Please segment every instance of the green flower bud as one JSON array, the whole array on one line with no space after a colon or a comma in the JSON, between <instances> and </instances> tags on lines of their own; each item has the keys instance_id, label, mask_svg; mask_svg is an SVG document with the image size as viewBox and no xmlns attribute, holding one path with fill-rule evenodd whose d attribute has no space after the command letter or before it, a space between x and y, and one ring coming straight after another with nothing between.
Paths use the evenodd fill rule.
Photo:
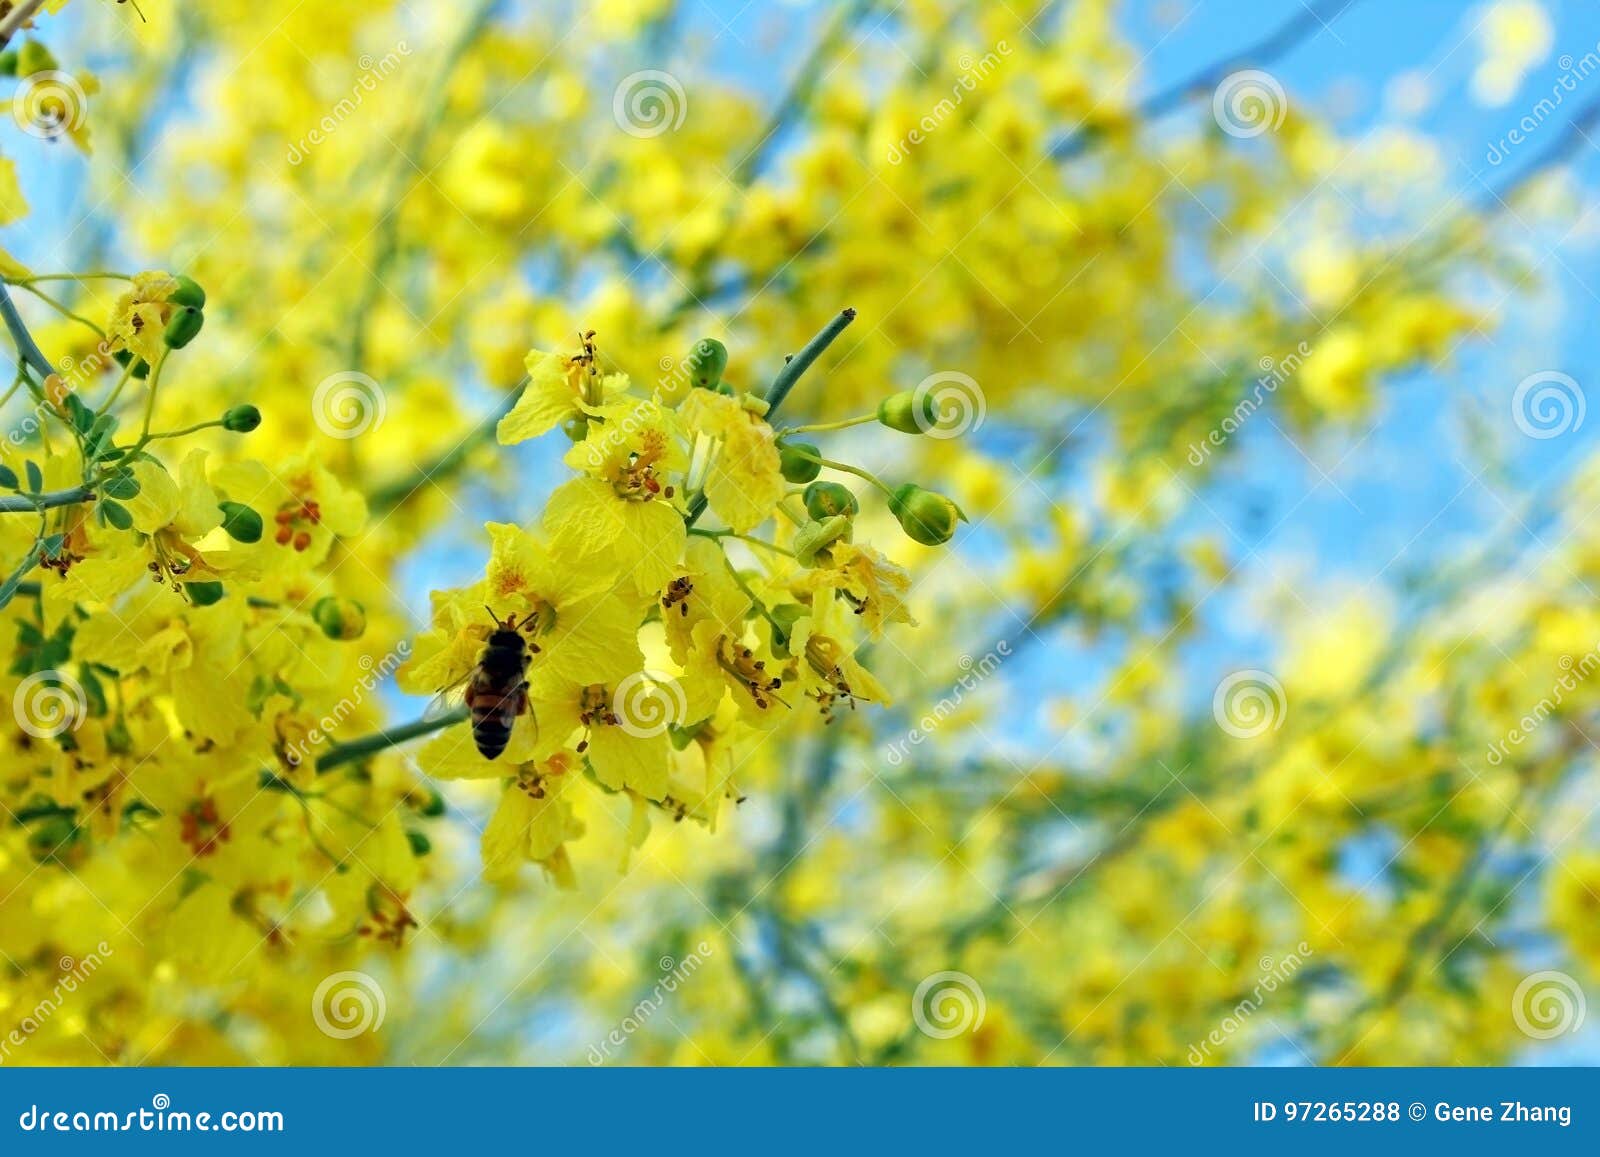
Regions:
<instances>
[{"instance_id":1,"label":"green flower bud","mask_svg":"<svg viewBox=\"0 0 1600 1157\"><path fill-rule=\"evenodd\" d=\"M21 45L18 52L16 75L26 77L42 72L59 70L58 61L45 45L35 40L28 40Z\"/></svg>"},{"instance_id":2,"label":"green flower bud","mask_svg":"<svg viewBox=\"0 0 1600 1157\"><path fill-rule=\"evenodd\" d=\"M852 491L837 482L817 481L806 487L803 498L807 511L814 520L821 521L836 515L853 515L859 512L859 503Z\"/></svg>"},{"instance_id":3,"label":"green flower bud","mask_svg":"<svg viewBox=\"0 0 1600 1157\"><path fill-rule=\"evenodd\" d=\"M131 351L125 349L115 351L113 355L118 364L126 367L133 363L132 377L141 380L147 378L150 371L150 365L141 358L136 360L134 355Z\"/></svg>"},{"instance_id":4,"label":"green flower bud","mask_svg":"<svg viewBox=\"0 0 1600 1157\"><path fill-rule=\"evenodd\" d=\"M794 603L782 603L770 608L772 639L775 653L780 657L790 656L789 643L794 625L800 618L809 613L809 609Z\"/></svg>"},{"instance_id":5,"label":"green flower bud","mask_svg":"<svg viewBox=\"0 0 1600 1157\"><path fill-rule=\"evenodd\" d=\"M239 433L248 433L258 428L261 422L261 413L255 405L243 404L230 409L223 415L222 424L225 429Z\"/></svg>"},{"instance_id":6,"label":"green flower bud","mask_svg":"<svg viewBox=\"0 0 1600 1157\"><path fill-rule=\"evenodd\" d=\"M423 832L408 829L406 836L414 856L420 858L428 855L432 849L431 841Z\"/></svg>"},{"instance_id":7,"label":"green flower bud","mask_svg":"<svg viewBox=\"0 0 1600 1157\"><path fill-rule=\"evenodd\" d=\"M581 443L587 439L589 425L587 416L578 416L566 420L563 424L563 431L573 444Z\"/></svg>"},{"instance_id":8,"label":"green flower bud","mask_svg":"<svg viewBox=\"0 0 1600 1157\"><path fill-rule=\"evenodd\" d=\"M338 640L349 640L358 638L364 633L366 622L364 607L360 603L353 600L329 596L317 601L312 610L312 616L327 637Z\"/></svg>"},{"instance_id":9,"label":"green flower bud","mask_svg":"<svg viewBox=\"0 0 1600 1157\"><path fill-rule=\"evenodd\" d=\"M919 402L914 391L900 391L882 400L877 409L878 421L887 427L910 434L922 434L938 425L938 414L931 392L925 393Z\"/></svg>"},{"instance_id":10,"label":"green flower bud","mask_svg":"<svg viewBox=\"0 0 1600 1157\"><path fill-rule=\"evenodd\" d=\"M184 584L184 588L191 604L195 606L210 606L220 601L225 595L225 588L223 583L214 581L192 582Z\"/></svg>"},{"instance_id":11,"label":"green flower bud","mask_svg":"<svg viewBox=\"0 0 1600 1157\"><path fill-rule=\"evenodd\" d=\"M800 565L809 567L813 564L818 553L842 538L847 538L851 531L851 519L843 514L832 516L824 520L808 522L797 531L793 543L795 556Z\"/></svg>"},{"instance_id":12,"label":"green flower bud","mask_svg":"<svg viewBox=\"0 0 1600 1157\"><path fill-rule=\"evenodd\" d=\"M183 306L176 310L168 322L164 334L165 344L172 349L181 349L188 345L201 330L205 317L201 310L190 306Z\"/></svg>"},{"instance_id":13,"label":"green flower bud","mask_svg":"<svg viewBox=\"0 0 1600 1157\"><path fill-rule=\"evenodd\" d=\"M197 309L203 309L207 299L205 291L196 281L185 275L180 275L175 278L178 287L169 295L167 300L175 305L191 307Z\"/></svg>"},{"instance_id":14,"label":"green flower bud","mask_svg":"<svg viewBox=\"0 0 1600 1157\"><path fill-rule=\"evenodd\" d=\"M719 384L728 362L728 353L726 347L716 339L704 338L697 342L686 361L693 385L714 390Z\"/></svg>"},{"instance_id":15,"label":"green flower bud","mask_svg":"<svg viewBox=\"0 0 1600 1157\"><path fill-rule=\"evenodd\" d=\"M896 489L889 503L891 510L907 535L915 541L928 546L941 545L952 539L958 521L966 521L966 516L952 500L908 482Z\"/></svg>"},{"instance_id":16,"label":"green flower bud","mask_svg":"<svg viewBox=\"0 0 1600 1157\"><path fill-rule=\"evenodd\" d=\"M819 448L811 443L795 441L784 443L780 448L780 467L783 477L790 483L799 484L811 482L818 476L822 466L818 460L821 456Z\"/></svg>"},{"instance_id":17,"label":"green flower bud","mask_svg":"<svg viewBox=\"0 0 1600 1157\"><path fill-rule=\"evenodd\" d=\"M223 527L227 534L235 540L246 544L258 542L261 538L263 531L263 521L260 515L250 507L240 503L225 501L218 504L224 516Z\"/></svg>"},{"instance_id":18,"label":"green flower bud","mask_svg":"<svg viewBox=\"0 0 1600 1157\"><path fill-rule=\"evenodd\" d=\"M0 76L13 77L17 75L19 60L19 55L16 50L7 50L0 53Z\"/></svg>"}]
</instances>

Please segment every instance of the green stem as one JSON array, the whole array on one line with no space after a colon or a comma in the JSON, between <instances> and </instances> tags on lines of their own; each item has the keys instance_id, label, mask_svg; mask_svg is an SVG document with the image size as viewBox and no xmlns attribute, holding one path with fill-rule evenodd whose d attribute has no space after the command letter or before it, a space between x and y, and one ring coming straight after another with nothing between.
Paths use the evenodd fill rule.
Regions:
<instances>
[{"instance_id":1,"label":"green stem","mask_svg":"<svg viewBox=\"0 0 1600 1157\"><path fill-rule=\"evenodd\" d=\"M780 437L803 433L820 433L840 430L876 421L877 417L876 411L831 423L821 423L800 425L787 428L780 433Z\"/></svg>"},{"instance_id":2,"label":"green stem","mask_svg":"<svg viewBox=\"0 0 1600 1157\"><path fill-rule=\"evenodd\" d=\"M40 282L67 281L82 283L93 280L105 279L131 281L131 275L106 271L93 271L80 273L31 274L25 277L6 279L8 283L24 287Z\"/></svg>"},{"instance_id":3,"label":"green stem","mask_svg":"<svg viewBox=\"0 0 1600 1157\"><path fill-rule=\"evenodd\" d=\"M0 497L0 513L34 512L78 504L91 500L94 492L89 487L75 487L67 489L35 495L21 495Z\"/></svg>"},{"instance_id":4,"label":"green stem","mask_svg":"<svg viewBox=\"0 0 1600 1157\"><path fill-rule=\"evenodd\" d=\"M433 718L425 718L379 731L371 735L345 743L332 745L331 749L316 760L316 770L319 775L419 737L427 735L466 720L469 715L465 707L460 707Z\"/></svg>"},{"instance_id":5,"label":"green stem","mask_svg":"<svg viewBox=\"0 0 1600 1157\"><path fill-rule=\"evenodd\" d=\"M726 529L720 530L709 530L701 528L690 528L688 534L715 540L733 538L791 558L795 557L792 552L776 544L763 539Z\"/></svg>"},{"instance_id":6,"label":"green stem","mask_svg":"<svg viewBox=\"0 0 1600 1157\"><path fill-rule=\"evenodd\" d=\"M894 497L894 490L878 476L862 468L810 454L791 447L791 452L809 461L815 462L823 467L851 474L862 478L872 483L890 497Z\"/></svg>"},{"instance_id":7,"label":"green stem","mask_svg":"<svg viewBox=\"0 0 1600 1157\"><path fill-rule=\"evenodd\" d=\"M139 440L133 448L135 453L151 441L150 428L153 418L159 382L169 351L164 350L150 370L148 385L148 390Z\"/></svg>"},{"instance_id":8,"label":"green stem","mask_svg":"<svg viewBox=\"0 0 1600 1157\"><path fill-rule=\"evenodd\" d=\"M103 329L90 319L79 314L51 295L44 292L29 282L18 282L19 287L25 290L50 306L65 317L87 327L103 339L106 335Z\"/></svg>"},{"instance_id":9,"label":"green stem","mask_svg":"<svg viewBox=\"0 0 1600 1157\"><path fill-rule=\"evenodd\" d=\"M176 430L150 434L143 440L147 442L161 439L185 436L206 429L223 427L224 419L215 419Z\"/></svg>"},{"instance_id":10,"label":"green stem","mask_svg":"<svg viewBox=\"0 0 1600 1157\"><path fill-rule=\"evenodd\" d=\"M130 358L128 364L123 367L122 373L112 389L98 408L97 413L102 414L108 413L113 405L128 382L132 377L134 367L137 363L137 358Z\"/></svg>"},{"instance_id":11,"label":"green stem","mask_svg":"<svg viewBox=\"0 0 1600 1157\"><path fill-rule=\"evenodd\" d=\"M42 381L54 372L54 368L35 342L17 310L6 287L0 284L0 315L16 346L22 363L36 372Z\"/></svg>"}]
</instances>

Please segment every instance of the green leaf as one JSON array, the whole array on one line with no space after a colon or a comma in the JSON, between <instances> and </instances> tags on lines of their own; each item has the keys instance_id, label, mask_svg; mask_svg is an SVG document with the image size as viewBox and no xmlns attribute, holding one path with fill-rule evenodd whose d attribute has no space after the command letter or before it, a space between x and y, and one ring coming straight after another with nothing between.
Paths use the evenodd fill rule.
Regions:
<instances>
[{"instance_id":1,"label":"green leaf","mask_svg":"<svg viewBox=\"0 0 1600 1157\"><path fill-rule=\"evenodd\" d=\"M140 485L137 480L130 472L122 471L108 478L102 488L104 494L109 497L119 499L129 499L138 495L140 491Z\"/></svg>"},{"instance_id":2,"label":"green leaf","mask_svg":"<svg viewBox=\"0 0 1600 1157\"><path fill-rule=\"evenodd\" d=\"M64 406L73 425L79 433L88 433L95 421L94 412L87 407L76 394L67 394L64 400Z\"/></svg>"},{"instance_id":3,"label":"green leaf","mask_svg":"<svg viewBox=\"0 0 1600 1157\"><path fill-rule=\"evenodd\" d=\"M36 494L41 492L43 488L43 478L42 471L36 462L30 459L25 462L25 470L28 482L29 492Z\"/></svg>"},{"instance_id":4,"label":"green leaf","mask_svg":"<svg viewBox=\"0 0 1600 1157\"><path fill-rule=\"evenodd\" d=\"M19 486L19 480L14 471L4 465L0 465L0 486L13 490L17 490Z\"/></svg>"},{"instance_id":5,"label":"green leaf","mask_svg":"<svg viewBox=\"0 0 1600 1157\"><path fill-rule=\"evenodd\" d=\"M100 511L107 523L119 530L130 530L133 525L132 515L125 507L110 499L102 499L99 504Z\"/></svg>"}]
</instances>

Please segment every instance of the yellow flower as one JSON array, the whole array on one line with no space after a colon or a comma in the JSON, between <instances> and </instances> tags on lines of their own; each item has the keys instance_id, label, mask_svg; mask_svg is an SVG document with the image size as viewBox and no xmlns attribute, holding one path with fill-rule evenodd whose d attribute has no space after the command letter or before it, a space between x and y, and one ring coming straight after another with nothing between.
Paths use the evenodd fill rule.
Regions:
<instances>
[{"instance_id":1,"label":"yellow flower","mask_svg":"<svg viewBox=\"0 0 1600 1157\"><path fill-rule=\"evenodd\" d=\"M600 373L592 344L588 344L583 352L571 356L530 350L525 362L529 380L512 410L499 421L496 432L498 441L504 445L516 444L543 434L568 420L599 413L606 402L624 393L629 385L626 375Z\"/></svg>"},{"instance_id":2,"label":"yellow flower","mask_svg":"<svg viewBox=\"0 0 1600 1157\"><path fill-rule=\"evenodd\" d=\"M613 790L628 789L647 799L659 801L666 794L670 743L666 724L671 720L670 687L658 692L635 673L618 682L615 688L597 684L578 687L547 682L536 685L534 706L542 728L566 741L581 734L575 750L586 757L599 782Z\"/></svg>"},{"instance_id":3,"label":"yellow flower","mask_svg":"<svg viewBox=\"0 0 1600 1157\"><path fill-rule=\"evenodd\" d=\"M492 880L505 880L515 876L523 862L540 863L559 886L572 887L572 875L564 844L584 834L584 824L575 817L571 804L562 797L574 776L569 756L558 754L541 765L524 767L507 787L483 832L481 846L485 878Z\"/></svg>"},{"instance_id":4,"label":"yellow flower","mask_svg":"<svg viewBox=\"0 0 1600 1157\"><path fill-rule=\"evenodd\" d=\"M707 467L704 488L711 509L733 530L745 533L772 516L786 489L773 432L767 422L734 398L706 390L694 390L682 406L683 416L691 426L715 437L719 443Z\"/></svg>"},{"instance_id":5,"label":"yellow flower","mask_svg":"<svg viewBox=\"0 0 1600 1157\"><path fill-rule=\"evenodd\" d=\"M107 332L112 350L127 350L153 366L165 350L163 335L174 308L167 301L178 288L177 279L163 271L146 271L134 275L130 289L121 295L113 310Z\"/></svg>"},{"instance_id":6,"label":"yellow flower","mask_svg":"<svg viewBox=\"0 0 1600 1157\"><path fill-rule=\"evenodd\" d=\"M904 602L912 584L909 573L870 547L839 541L831 545L813 569L804 572L792 583L796 593L810 593L813 599L842 598L862 621L871 636L879 637L885 624L895 622L916 625Z\"/></svg>"},{"instance_id":7,"label":"yellow flower","mask_svg":"<svg viewBox=\"0 0 1600 1157\"><path fill-rule=\"evenodd\" d=\"M590 476L569 481L552 494L543 519L557 554L575 566L624 576L634 592L653 595L678 574L686 541L684 517L671 500L675 490L662 476L684 469L685 460L669 413L650 400L604 407L590 426L588 437L571 448L566 461L588 471Z\"/></svg>"}]
</instances>

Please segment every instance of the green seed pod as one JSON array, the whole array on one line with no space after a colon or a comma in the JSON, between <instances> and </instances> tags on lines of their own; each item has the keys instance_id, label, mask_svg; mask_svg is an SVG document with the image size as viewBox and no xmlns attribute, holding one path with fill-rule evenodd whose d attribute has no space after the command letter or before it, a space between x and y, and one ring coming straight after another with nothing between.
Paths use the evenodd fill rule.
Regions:
<instances>
[{"instance_id":1,"label":"green seed pod","mask_svg":"<svg viewBox=\"0 0 1600 1157\"><path fill-rule=\"evenodd\" d=\"M780 448L780 468L783 476L788 482L796 484L808 483L816 479L821 470L819 447L811 443L795 441L784 443Z\"/></svg>"},{"instance_id":2,"label":"green seed pod","mask_svg":"<svg viewBox=\"0 0 1600 1157\"><path fill-rule=\"evenodd\" d=\"M716 339L704 338L697 342L686 361L693 384L702 388L717 389L728 362L728 353L726 347Z\"/></svg>"},{"instance_id":3,"label":"green seed pod","mask_svg":"<svg viewBox=\"0 0 1600 1157\"><path fill-rule=\"evenodd\" d=\"M931 392L924 394L919 404L914 391L900 391L882 400L877 409L878 421L885 426L908 434L920 434L935 428L938 422L938 414Z\"/></svg>"},{"instance_id":4,"label":"green seed pod","mask_svg":"<svg viewBox=\"0 0 1600 1157\"><path fill-rule=\"evenodd\" d=\"M225 501L218 504L224 516L223 527L227 534L235 540L246 544L258 542L261 538L263 531L263 521L260 515L251 508L241 503Z\"/></svg>"},{"instance_id":5,"label":"green seed pod","mask_svg":"<svg viewBox=\"0 0 1600 1157\"><path fill-rule=\"evenodd\" d=\"M205 291L196 281L185 275L179 275L174 279L178 286L169 296L167 300L175 305L203 309L207 299Z\"/></svg>"},{"instance_id":6,"label":"green seed pod","mask_svg":"<svg viewBox=\"0 0 1600 1157\"><path fill-rule=\"evenodd\" d=\"M957 522L966 520L965 515L952 500L908 482L896 489L889 503L891 510L907 535L915 541L928 546L943 545L953 537Z\"/></svg>"},{"instance_id":7,"label":"green seed pod","mask_svg":"<svg viewBox=\"0 0 1600 1157\"><path fill-rule=\"evenodd\" d=\"M416 809L420 815L427 817L437 817L446 813L446 803L441 793L429 785L420 785L414 791L424 793L424 797Z\"/></svg>"},{"instance_id":8,"label":"green seed pod","mask_svg":"<svg viewBox=\"0 0 1600 1157\"><path fill-rule=\"evenodd\" d=\"M192 605L201 607L213 605L221 600L225 595L224 583L212 581L192 582L184 584L184 589Z\"/></svg>"},{"instance_id":9,"label":"green seed pod","mask_svg":"<svg viewBox=\"0 0 1600 1157\"><path fill-rule=\"evenodd\" d=\"M113 355L118 364L126 367L131 363L133 364L132 377L141 380L147 378L150 371L150 365L141 358L136 360L132 352L126 349L115 351Z\"/></svg>"},{"instance_id":10,"label":"green seed pod","mask_svg":"<svg viewBox=\"0 0 1600 1157\"><path fill-rule=\"evenodd\" d=\"M9 77L16 77L19 63L19 55L16 50L7 50L0 53L0 76Z\"/></svg>"},{"instance_id":11,"label":"green seed pod","mask_svg":"<svg viewBox=\"0 0 1600 1157\"><path fill-rule=\"evenodd\" d=\"M802 497L807 511L814 520L821 521L836 515L853 515L859 512L859 503L852 491L837 482L817 481L808 485Z\"/></svg>"},{"instance_id":12,"label":"green seed pod","mask_svg":"<svg viewBox=\"0 0 1600 1157\"><path fill-rule=\"evenodd\" d=\"M360 603L353 600L329 596L317 601L312 610L312 616L327 637L338 640L349 640L358 638L365 632L366 620L364 608Z\"/></svg>"},{"instance_id":13,"label":"green seed pod","mask_svg":"<svg viewBox=\"0 0 1600 1157\"><path fill-rule=\"evenodd\" d=\"M60 70L58 61L50 51L41 43L35 40L27 40L19 47L16 72L19 77L27 77L37 73Z\"/></svg>"},{"instance_id":14,"label":"green seed pod","mask_svg":"<svg viewBox=\"0 0 1600 1157\"><path fill-rule=\"evenodd\" d=\"M421 831L407 830L406 836L414 856L419 858L427 856L432 850L431 840Z\"/></svg>"},{"instance_id":15,"label":"green seed pod","mask_svg":"<svg viewBox=\"0 0 1600 1157\"><path fill-rule=\"evenodd\" d=\"M176 310L168 322L164 334L165 345L173 349L181 349L188 345L201 330L205 317L201 310L190 306L183 306Z\"/></svg>"},{"instance_id":16,"label":"green seed pod","mask_svg":"<svg viewBox=\"0 0 1600 1157\"><path fill-rule=\"evenodd\" d=\"M225 429L239 433L248 433L258 428L261 422L261 413L255 405L244 404L230 409L222 416L222 424Z\"/></svg>"}]
</instances>

